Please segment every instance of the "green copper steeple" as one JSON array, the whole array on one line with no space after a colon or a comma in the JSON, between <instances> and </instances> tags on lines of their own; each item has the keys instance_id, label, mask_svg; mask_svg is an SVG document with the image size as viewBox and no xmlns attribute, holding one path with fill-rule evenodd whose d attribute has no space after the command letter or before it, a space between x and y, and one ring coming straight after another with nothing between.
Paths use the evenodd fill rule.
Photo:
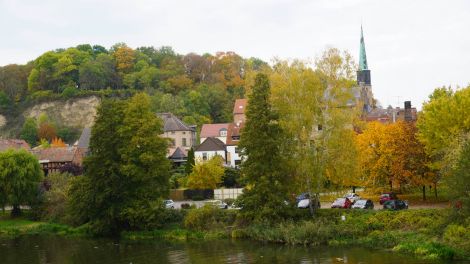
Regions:
<instances>
[{"instance_id":1,"label":"green copper steeple","mask_svg":"<svg viewBox=\"0 0 470 264\"><path fill-rule=\"evenodd\" d=\"M368 70L367 60L366 56L365 45L364 41L362 25L361 26L361 30L360 47L359 64L359 69L360 71L364 70Z\"/></svg>"}]
</instances>

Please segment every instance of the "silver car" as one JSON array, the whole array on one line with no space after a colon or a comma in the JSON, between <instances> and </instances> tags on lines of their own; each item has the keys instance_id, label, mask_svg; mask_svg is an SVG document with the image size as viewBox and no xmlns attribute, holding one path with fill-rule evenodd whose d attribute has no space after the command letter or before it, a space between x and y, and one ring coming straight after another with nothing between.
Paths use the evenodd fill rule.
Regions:
<instances>
[{"instance_id":1,"label":"silver car","mask_svg":"<svg viewBox=\"0 0 470 264\"><path fill-rule=\"evenodd\" d=\"M164 204L167 209L173 209L176 207L174 207L175 205L173 201L174 200L164 200Z\"/></svg>"}]
</instances>

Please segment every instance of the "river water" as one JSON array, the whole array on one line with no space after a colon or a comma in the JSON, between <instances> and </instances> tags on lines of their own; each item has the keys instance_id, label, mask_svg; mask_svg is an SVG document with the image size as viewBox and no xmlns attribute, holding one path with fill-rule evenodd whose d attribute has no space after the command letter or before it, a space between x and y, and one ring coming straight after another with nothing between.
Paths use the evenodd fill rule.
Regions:
<instances>
[{"instance_id":1,"label":"river water","mask_svg":"<svg viewBox=\"0 0 470 264\"><path fill-rule=\"evenodd\" d=\"M133 242L119 243L108 240L97 240L51 236L27 236L14 239L0 239L0 263L13 263L17 264L28 263L92 264L97 263L103 264L120 263L126 264L153 263L198 263L205 264L228 263L330 263L338 264L343 263L372 263L376 264L423 263L436 263L381 250L371 250L360 248L345 248L289 246L248 241L231 241L227 240L203 242L182 242L178 243L168 242Z\"/></svg>"}]
</instances>

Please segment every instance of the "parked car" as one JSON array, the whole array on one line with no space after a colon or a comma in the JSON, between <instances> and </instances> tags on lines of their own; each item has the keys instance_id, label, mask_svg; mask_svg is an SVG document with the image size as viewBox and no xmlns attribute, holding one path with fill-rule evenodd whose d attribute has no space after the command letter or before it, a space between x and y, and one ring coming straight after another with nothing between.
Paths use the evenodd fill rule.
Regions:
<instances>
[{"instance_id":1,"label":"parked car","mask_svg":"<svg viewBox=\"0 0 470 264\"><path fill-rule=\"evenodd\" d=\"M228 205L224 202L220 200L210 200L205 203L207 205L216 207L222 209L228 209Z\"/></svg>"},{"instance_id":2,"label":"parked car","mask_svg":"<svg viewBox=\"0 0 470 264\"><path fill-rule=\"evenodd\" d=\"M342 198L338 198L332 203L331 208L340 208L347 209L351 208L352 204L352 203L348 198L344 198L344 197Z\"/></svg>"},{"instance_id":3,"label":"parked car","mask_svg":"<svg viewBox=\"0 0 470 264\"><path fill-rule=\"evenodd\" d=\"M385 201L394 200L398 200L398 198L396 194L392 192L387 192L389 193L383 193L380 197L379 202L382 206L383 205Z\"/></svg>"},{"instance_id":4,"label":"parked car","mask_svg":"<svg viewBox=\"0 0 470 264\"><path fill-rule=\"evenodd\" d=\"M306 198L308 199L303 199L299 201L298 200L297 207L300 208L304 208L302 209L309 208L310 204L310 199ZM320 201L317 201L317 208L321 208L321 204ZM314 202L313 204L315 204Z\"/></svg>"},{"instance_id":5,"label":"parked car","mask_svg":"<svg viewBox=\"0 0 470 264\"><path fill-rule=\"evenodd\" d=\"M361 199L359 200L358 200L353 204L351 208L354 209L374 209L374 205L372 201L371 200Z\"/></svg>"},{"instance_id":6,"label":"parked car","mask_svg":"<svg viewBox=\"0 0 470 264\"><path fill-rule=\"evenodd\" d=\"M175 204L174 204L173 200L164 200L164 204L167 209L173 209L175 208Z\"/></svg>"},{"instance_id":7,"label":"parked car","mask_svg":"<svg viewBox=\"0 0 470 264\"><path fill-rule=\"evenodd\" d=\"M408 204L406 201L398 200L388 200L390 201L385 201L383 205L383 209L395 210L399 210L408 209Z\"/></svg>"},{"instance_id":8,"label":"parked car","mask_svg":"<svg viewBox=\"0 0 470 264\"><path fill-rule=\"evenodd\" d=\"M296 197L296 201L297 205L301 200L309 199L309 194L307 193L302 193Z\"/></svg>"},{"instance_id":9,"label":"parked car","mask_svg":"<svg viewBox=\"0 0 470 264\"><path fill-rule=\"evenodd\" d=\"M359 195L355 193L349 193L344 196L342 197L347 198L353 203L354 203L359 200L361 199Z\"/></svg>"}]
</instances>

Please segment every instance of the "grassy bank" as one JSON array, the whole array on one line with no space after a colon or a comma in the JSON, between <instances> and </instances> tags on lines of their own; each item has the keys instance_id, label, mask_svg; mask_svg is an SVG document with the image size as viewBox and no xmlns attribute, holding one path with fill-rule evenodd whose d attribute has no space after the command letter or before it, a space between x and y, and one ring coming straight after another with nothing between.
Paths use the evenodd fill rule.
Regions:
<instances>
[{"instance_id":1,"label":"grassy bank","mask_svg":"<svg viewBox=\"0 0 470 264\"><path fill-rule=\"evenodd\" d=\"M312 246L324 245L335 246L361 246L371 248L388 249L403 253L416 255L428 259L470 259L470 218L466 219L449 210L426 209L422 210L408 210L396 212L390 211L373 211L339 210L324 209L319 211L317 216L314 220L304 211L289 220L274 225L258 224L243 225L237 220L237 211L203 208L190 210L186 213L183 221L169 224L162 229L147 231L131 231L123 232L121 238L127 240L148 240L159 239L177 241L223 239L243 239L295 245ZM69 226L52 223L30 221L25 219L10 219L6 215L0 218L0 237L14 237L22 235L43 234L50 234L70 236L90 236L86 226L75 228Z\"/></svg>"},{"instance_id":2,"label":"grassy bank","mask_svg":"<svg viewBox=\"0 0 470 264\"><path fill-rule=\"evenodd\" d=\"M293 245L325 245L336 246L343 245L385 249L391 249L398 252L409 253L428 259L470 259L470 219L454 219L451 210L445 210L427 209L425 210L409 210L396 212L390 211L359 211L349 210L345 211L331 210L320 210L318 217L314 219L291 220L278 224L268 229L262 225L251 225L243 229L235 230L233 236L240 237L263 241L292 244ZM345 216L344 222L341 216Z\"/></svg>"}]
</instances>

